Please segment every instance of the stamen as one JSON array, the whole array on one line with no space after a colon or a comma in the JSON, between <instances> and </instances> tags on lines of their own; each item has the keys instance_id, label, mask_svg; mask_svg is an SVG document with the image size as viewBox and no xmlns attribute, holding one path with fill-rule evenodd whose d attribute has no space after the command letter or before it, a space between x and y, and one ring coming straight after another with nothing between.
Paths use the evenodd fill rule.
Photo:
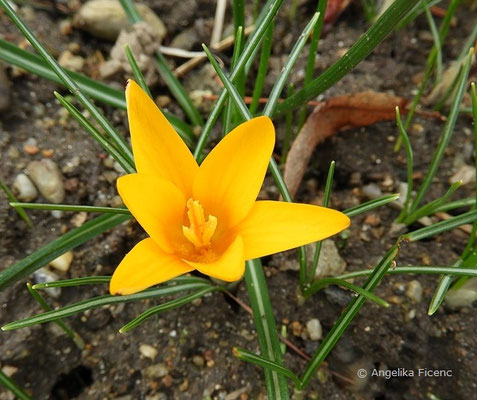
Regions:
<instances>
[{"instance_id":1,"label":"stamen","mask_svg":"<svg viewBox=\"0 0 477 400\"><path fill-rule=\"evenodd\" d=\"M217 218L209 214L207 222L205 219L203 208L199 202L190 198L186 204L188 210L187 215L190 223L190 227L182 226L183 234L196 248L205 248L211 244L211 239L217 227Z\"/></svg>"}]
</instances>

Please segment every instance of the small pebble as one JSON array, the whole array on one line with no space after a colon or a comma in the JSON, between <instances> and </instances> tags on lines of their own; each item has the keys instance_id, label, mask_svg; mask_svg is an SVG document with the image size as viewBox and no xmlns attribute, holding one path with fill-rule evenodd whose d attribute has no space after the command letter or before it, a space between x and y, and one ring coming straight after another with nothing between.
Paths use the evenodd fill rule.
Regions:
<instances>
[{"instance_id":1,"label":"small pebble","mask_svg":"<svg viewBox=\"0 0 477 400\"><path fill-rule=\"evenodd\" d=\"M18 370L18 368L14 366L8 365L4 365L1 370L3 373L9 377L10 377L15 374Z\"/></svg>"},{"instance_id":2,"label":"small pebble","mask_svg":"<svg viewBox=\"0 0 477 400\"><path fill-rule=\"evenodd\" d=\"M382 192L378 185L372 183L367 185L363 186L362 191L363 194L366 198L371 199L376 199L382 196Z\"/></svg>"},{"instance_id":3,"label":"small pebble","mask_svg":"<svg viewBox=\"0 0 477 400\"><path fill-rule=\"evenodd\" d=\"M165 376L169 373L167 366L163 363L159 363L146 367L144 371L145 376L149 378L161 378Z\"/></svg>"},{"instance_id":4,"label":"small pebble","mask_svg":"<svg viewBox=\"0 0 477 400\"><path fill-rule=\"evenodd\" d=\"M70 50L66 50L62 53L61 53L58 59L58 63L63 67L75 72L80 72L83 68L85 64L85 60L82 56L74 55Z\"/></svg>"},{"instance_id":5,"label":"small pebble","mask_svg":"<svg viewBox=\"0 0 477 400\"><path fill-rule=\"evenodd\" d=\"M143 356L152 360L154 360L156 357L158 353L158 350L152 346L147 344L142 344L139 346L139 350L142 355Z\"/></svg>"},{"instance_id":6,"label":"small pebble","mask_svg":"<svg viewBox=\"0 0 477 400\"><path fill-rule=\"evenodd\" d=\"M459 289L453 290L449 290L446 295L445 299L446 305L453 309L459 309L465 307L471 306L477 299L477 278L471 278L464 283Z\"/></svg>"},{"instance_id":7,"label":"small pebble","mask_svg":"<svg viewBox=\"0 0 477 400\"><path fill-rule=\"evenodd\" d=\"M309 336L312 341L316 341L321 340L323 336L323 332L321 324L319 320L315 318L310 320L306 323L306 328Z\"/></svg>"},{"instance_id":8,"label":"small pebble","mask_svg":"<svg viewBox=\"0 0 477 400\"><path fill-rule=\"evenodd\" d=\"M198 367L203 367L205 365L205 361L203 357L199 355L196 355L192 357L192 362Z\"/></svg>"},{"instance_id":9,"label":"small pebble","mask_svg":"<svg viewBox=\"0 0 477 400\"><path fill-rule=\"evenodd\" d=\"M13 185L13 189L14 193L19 200L25 202L30 202L38 196L38 192L32 181L24 174L20 172L15 178Z\"/></svg>"},{"instance_id":10,"label":"small pebble","mask_svg":"<svg viewBox=\"0 0 477 400\"><path fill-rule=\"evenodd\" d=\"M46 283L59 280L59 276L53 272L45 268L41 268L34 272L34 283ZM59 298L61 294L61 288L58 287L54 288L49 288L44 291L53 298Z\"/></svg>"},{"instance_id":11,"label":"small pebble","mask_svg":"<svg viewBox=\"0 0 477 400\"><path fill-rule=\"evenodd\" d=\"M54 268L62 272L66 272L68 271L73 260L74 256L72 251L68 251L50 262L49 265Z\"/></svg>"},{"instance_id":12,"label":"small pebble","mask_svg":"<svg viewBox=\"0 0 477 400\"><path fill-rule=\"evenodd\" d=\"M423 293L423 289L421 284L420 282L416 280L411 280L407 285L405 295L414 302L419 304L422 300Z\"/></svg>"},{"instance_id":13,"label":"small pebble","mask_svg":"<svg viewBox=\"0 0 477 400\"><path fill-rule=\"evenodd\" d=\"M462 181L462 185L464 185L475 182L476 174L475 167L468 165L462 165L449 179L449 184L452 184L458 181Z\"/></svg>"},{"instance_id":14,"label":"small pebble","mask_svg":"<svg viewBox=\"0 0 477 400\"><path fill-rule=\"evenodd\" d=\"M37 144L37 143L36 139L32 138L29 138L23 145L23 149L25 153L29 155L33 155L38 154L40 150Z\"/></svg>"},{"instance_id":15,"label":"small pebble","mask_svg":"<svg viewBox=\"0 0 477 400\"><path fill-rule=\"evenodd\" d=\"M62 175L56 163L49 159L44 159L40 161L32 161L27 166L27 170L31 178L43 196L49 201L53 203L61 203L64 199L65 193Z\"/></svg>"}]
</instances>

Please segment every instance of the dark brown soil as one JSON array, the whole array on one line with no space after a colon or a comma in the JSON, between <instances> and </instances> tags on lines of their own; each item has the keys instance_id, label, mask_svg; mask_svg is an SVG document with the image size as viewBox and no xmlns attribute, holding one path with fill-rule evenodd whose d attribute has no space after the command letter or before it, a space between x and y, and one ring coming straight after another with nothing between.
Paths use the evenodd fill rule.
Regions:
<instances>
[{"instance_id":1,"label":"dark brown soil","mask_svg":"<svg viewBox=\"0 0 477 400\"><path fill-rule=\"evenodd\" d=\"M12 377L36 399L257 399L265 396L262 370L233 358L232 348L236 346L260 352L251 315L224 295L214 294L182 308L160 315L127 334L119 334L117 329L152 305L153 301L101 308L66 320L84 338L87 348L82 352L52 323L14 331L0 333L0 365L18 368ZM393 304L387 310L369 302L359 313L305 393L308 399L476 399L477 319L475 306L452 311L443 307L431 318L426 311L438 278L431 276L396 276L386 277L375 293ZM18 77L9 69L12 96L8 110L0 114L0 177L11 187L15 176L24 170L29 161L44 158L43 150L53 149L52 158L62 169L77 155L80 163L63 175L71 184L65 204L112 205L117 201L113 170L104 167L104 151L71 119L62 120L61 108L52 93L58 86L27 73ZM387 122L338 134L316 150L296 200L310 203L322 197L329 161L337 160L332 206L342 210L365 201L361 187L372 182L388 193L395 193L406 178L404 155L392 152L397 133L394 123ZM425 18L421 17L410 26L393 34L353 71L325 94L330 96L372 89L411 98L417 85L413 80L423 69L431 43ZM334 286L318 293L302 305L297 296L298 273L277 268L283 255L263 260L278 326L287 325L290 341L311 356L320 343L309 339L303 331L308 320L318 317L326 335L351 297L350 293ZM50 212L28 211L35 228L29 230L8 205L6 198L0 195L0 266L6 268L72 227L74 214L67 212L57 219ZM389 206L372 211L378 222L374 227L365 222L366 214L353 219L348 238L334 238L350 271L373 267L397 239L389 232L398 212ZM111 274L123 256L143 235L140 227L131 221L75 249L72 267L59 278ZM403 245L397 265L452 265L465 246L466 236L456 230L422 242ZM56 55L62 52L72 42L80 43L82 56L91 57L98 48L106 55L109 44L75 30L71 37L60 34L59 24L66 17L42 10L33 10L27 22ZM181 14L166 1L150 2L168 27L167 45L183 28L196 28L198 37L210 35L215 1L190 0ZM351 4L319 46L318 73L333 63L367 28L360 6ZM468 164L474 163L468 148L472 145L471 120L462 114L429 198L444 194L458 157ZM268 90L281 66L280 61L287 53L314 9L311 1L300 2L296 21L289 22L285 7L278 21ZM29 296L23 280L0 293L0 325L41 312L39 305ZM415 170L425 173L444 123L418 117L410 134L415 150ZM455 58L477 18L475 12L462 5L444 51L445 65ZM108 292L106 285L62 289L59 299L46 296L52 306L62 306ZM368 370L412 370L416 376L357 378L359 368ZM1 12L0 30L7 39L18 44L24 39ZM415 303L404 294L407 283L417 278L424 290L422 301ZM286 365L300 375L307 362L290 348L285 357ZM103 108L123 135L127 136L125 112ZM419 369L452 371L452 377L418 377ZM36 138L40 152L32 156L24 152L23 145L30 138ZM153 360L143 357L138 348L145 343L159 351ZM300 88L306 50L291 80ZM241 282L236 295L248 304L246 289ZM472 184L460 189L460 197L473 196ZM266 183L267 193L277 193L268 177ZM283 134L284 120L276 120L277 132ZM151 377L151 367L162 370L159 377ZM0 400L11 398L8 393L0 387ZM167 94L167 89L157 86L154 94ZM284 256L291 260L296 254L291 251ZM177 113L178 107L173 104L169 110Z\"/></svg>"}]
</instances>

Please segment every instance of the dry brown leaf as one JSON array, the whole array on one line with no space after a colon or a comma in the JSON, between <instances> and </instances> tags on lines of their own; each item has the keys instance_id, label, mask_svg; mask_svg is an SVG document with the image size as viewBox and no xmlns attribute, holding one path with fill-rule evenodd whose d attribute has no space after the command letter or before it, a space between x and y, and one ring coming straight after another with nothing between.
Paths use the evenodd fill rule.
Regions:
<instances>
[{"instance_id":1,"label":"dry brown leaf","mask_svg":"<svg viewBox=\"0 0 477 400\"><path fill-rule=\"evenodd\" d=\"M293 143L287 157L284 174L285 181L293 198L298 189L311 156L316 146L327 138L338 132L349 128L367 126L379 121L395 119L395 109L397 105L403 110L408 101L402 97L398 97L385 93L366 91L353 94L335 97L318 105L309 116L306 122Z\"/></svg>"}]
</instances>

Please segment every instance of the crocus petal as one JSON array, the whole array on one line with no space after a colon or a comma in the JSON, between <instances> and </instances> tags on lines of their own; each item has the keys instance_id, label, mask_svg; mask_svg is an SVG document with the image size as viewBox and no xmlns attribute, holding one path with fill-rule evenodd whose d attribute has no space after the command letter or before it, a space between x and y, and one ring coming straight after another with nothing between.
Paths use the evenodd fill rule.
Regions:
<instances>
[{"instance_id":1,"label":"crocus petal","mask_svg":"<svg viewBox=\"0 0 477 400\"><path fill-rule=\"evenodd\" d=\"M274 201L258 201L254 205L250 213L245 220L236 227L237 233L244 239L244 252L246 260L260 257L294 248L305 244L324 239L341 231L349 226L350 220L346 215L336 210L305 204L289 203Z\"/></svg>"},{"instance_id":2,"label":"crocus petal","mask_svg":"<svg viewBox=\"0 0 477 400\"><path fill-rule=\"evenodd\" d=\"M200 201L205 211L217 217L219 226L232 227L242 220L249 212L260 190L273 149L275 138L274 128L270 119L266 117L258 117L240 125L225 137L210 153L201 165L195 180L193 190L194 198Z\"/></svg>"},{"instance_id":3,"label":"crocus petal","mask_svg":"<svg viewBox=\"0 0 477 400\"><path fill-rule=\"evenodd\" d=\"M191 194L193 179L198 170L198 165L188 148L152 100L134 81L130 80L126 88L126 97L128 117L134 157L137 170L140 173L159 176L174 183L189 198Z\"/></svg>"},{"instance_id":4,"label":"crocus petal","mask_svg":"<svg viewBox=\"0 0 477 400\"><path fill-rule=\"evenodd\" d=\"M161 249L166 252L171 253L175 250L174 243L183 238L182 230L182 222L186 199L181 191L174 185L170 182L160 178L148 175L140 174L131 174L120 177L117 181L117 185L118 191L126 206L144 229L154 240Z\"/></svg>"},{"instance_id":5,"label":"crocus petal","mask_svg":"<svg viewBox=\"0 0 477 400\"><path fill-rule=\"evenodd\" d=\"M156 284L161 283L180 275L189 272L194 269L175 256L163 252L150 237L138 243L124 258L113 274L110 284L110 293L114 295L117 294L125 295L138 292Z\"/></svg>"},{"instance_id":6,"label":"crocus petal","mask_svg":"<svg viewBox=\"0 0 477 400\"><path fill-rule=\"evenodd\" d=\"M235 239L224 252L219 259L214 262L210 263L190 262L192 261L183 260L183 261L204 274L228 282L236 281L243 276L245 267L245 261L243 255L243 239L238 235Z\"/></svg>"}]
</instances>

